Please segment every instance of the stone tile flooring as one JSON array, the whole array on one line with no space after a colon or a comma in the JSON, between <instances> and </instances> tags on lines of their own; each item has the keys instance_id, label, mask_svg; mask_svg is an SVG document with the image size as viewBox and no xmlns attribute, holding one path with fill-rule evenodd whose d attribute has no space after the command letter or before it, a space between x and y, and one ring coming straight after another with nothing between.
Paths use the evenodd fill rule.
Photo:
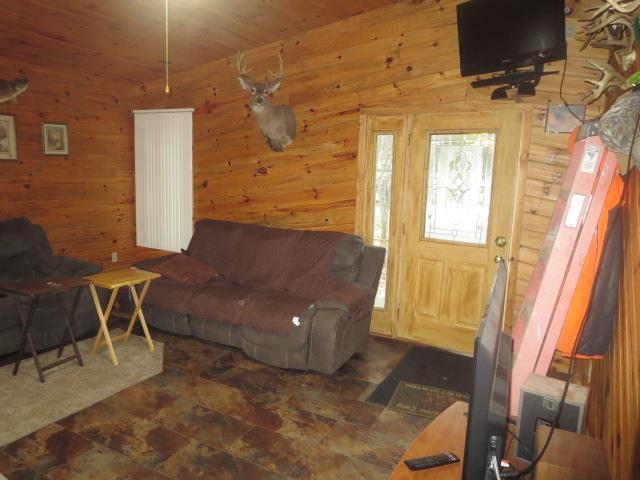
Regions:
<instances>
[{"instance_id":1,"label":"stone tile flooring","mask_svg":"<svg viewBox=\"0 0 640 480\"><path fill-rule=\"evenodd\" d=\"M370 336L365 352L354 357L333 376L273 368L251 360L239 350L188 338L173 336L154 331L154 338L165 343L165 364L163 373L0 449L0 471L10 480L134 480L247 479L386 479L401 455L429 421L423 418L391 411L364 401L370 392L386 375L410 347L406 344Z\"/></svg>"}]
</instances>

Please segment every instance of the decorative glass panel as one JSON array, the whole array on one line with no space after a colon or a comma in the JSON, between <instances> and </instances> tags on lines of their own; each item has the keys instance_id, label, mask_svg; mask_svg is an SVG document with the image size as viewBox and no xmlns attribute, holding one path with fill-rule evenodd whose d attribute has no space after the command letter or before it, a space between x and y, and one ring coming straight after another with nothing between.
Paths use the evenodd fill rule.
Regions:
<instances>
[{"instance_id":1,"label":"decorative glass panel","mask_svg":"<svg viewBox=\"0 0 640 480\"><path fill-rule=\"evenodd\" d=\"M427 184L425 220L425 238L483 245L486 244L488 229L496 136L492 133L460 133L456 134L431 134Z\"/></svg>"},{"instance_id":2,"label":"decorative glass panel","mask_svg":"<svg viewBox=\"0 0 640 480\"><path fill-rule=\"evenodd\" d=\"M375 134L375 183L374 190L375 194L373 232L373 244L387 249L379 285L375 300L374 306L378 308L384 308L386 304L388 247L390 219L392 174L394 153L394 134Z\"/></svg>"}]
</instances>

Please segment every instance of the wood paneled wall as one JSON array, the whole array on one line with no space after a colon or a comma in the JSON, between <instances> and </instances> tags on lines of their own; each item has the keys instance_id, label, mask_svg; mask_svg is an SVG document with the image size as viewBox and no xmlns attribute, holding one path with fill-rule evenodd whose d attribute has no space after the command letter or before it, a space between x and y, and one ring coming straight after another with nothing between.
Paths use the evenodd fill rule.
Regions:
<instances>
[{"instance_id":1,"label":"wood paneled wall","mask_svg":"<svg viewBox=\"0 0 640 480\"><path fill-rule=\"evenodd\" d=\"M172 76L172 97L164 96L162 79L141 86L135 103L137 108L194 107L194 152L195 218L217 218L297 228L354 230L355 213L359 111L373 107L405 107L413 109L454 108L496 108L489 100L491 89L470 89L469 79L462 79L459 74L455 0L406 1L370 12L246 52L246 59L260 76L265 66L277 67L277 52L282 52L285 64L285 76L282 89L275 94L274 103L291 103L298 119L298 138L284 153L271 152L250 115L247 95L238 85L234 56ZM544 134L547 103L559 103L560 74L543 77L537 96L521 101L533 110L533 118L520 246L518 254L517 310L528 285L569 158L566 146L568 134ZM585 58L606 58L606 50L589 49L579 53L579 43L570 38L564 96L569 102L580 103L586 84L582 81L593 73L583 68ZM577 29L578 9L567 21L571 33ZM547 65L547 70L562 70L563 62ZM599 103L589 109L589 117L599 113Z\"/></svg>"},{"instance_id":2,"label":"wood paneled wall","mask_svg":"<svg viewBox=\"0 0 640 480\"><path fill-rule=\"evenodd\" d=\"M0 63L0 77L11 78L19 71L30 78L30 88L18 98L18 104L7 103L0 105L0 113L14 115L17 134L18 161L0 160L0 220L24 215L44 227L56 253L89 260L111 267L111 252L118 251L121 263L130 263L147 253L135 249L135 230L133 156L133 122L129 108L120 103L119 94L128 89L126 84L119 85L104 81L90 81L76 70L45 68L27 62L19 62L2 59ZM68 125L70 151L69 156L47 156L43 155L42 122L63 123Z\"/></svg>"},{"instance_id":3,"label":"wood paneled wall","mask_svg":"<svg viewBox=\"0 0 640 480\"><path fill-rule=\"evenodd\" d=\"M593 366L589 404L588 424L590 433L603 439L607 459L613 480L634 480L640 478L640 241L640 172L635 167L629 175L623 210L624 247L623 268L620 292L619 314L610 352L602 361L594 361Z\"/></svg>"}]
</instances>

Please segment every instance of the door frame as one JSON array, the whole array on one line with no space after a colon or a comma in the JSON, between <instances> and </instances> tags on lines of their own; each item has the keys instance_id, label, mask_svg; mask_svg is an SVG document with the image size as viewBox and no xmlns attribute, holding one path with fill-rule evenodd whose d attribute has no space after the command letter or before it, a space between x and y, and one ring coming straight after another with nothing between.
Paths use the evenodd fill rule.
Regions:
<instances>
[{"instance_id":1,"label":"door frame","mask_svg":"<svg viewBox=\"0 0 640 480\"><path fill-rule=\"evenodd\" d=\"M370 333L376 335L391 337L396 337L399 309L399 293L402 288L399 272L399 259L402 255L401 246L402 222L405 207L404 194L406 190L408 170L406 166L410 152L409 144L412 119L415 114L477 113L489 110L488 103L474 106L464 105L454 105L424 109L376 107L362 110L360 116L357 191L356 199L355 232L364 238L365 242L371 243L375 163L373 142L376 120L389 117L404 117L404 123L400 133L405 141L405 148L399 151L394 144L394 176L391 189L401 188L399 205L392 205L391 222L388 255L388 280L386 309L374 308ZM524 104L500 104L491 103L490 111L503 110L518 111L521 116L521 126L517 162L514 181L514 207L512 211L508 249L510 253L506 263L508 272L507 292L504 310L505 321L504 328L510 328L516 315L514 311L520 237L522 227L528 155L532 125L533 106ZM401 216L394 219L394 213ZM379 328L387 322L388 326ZM392 199L397 197L392 192Z\"/></svg>"}]
</instances>

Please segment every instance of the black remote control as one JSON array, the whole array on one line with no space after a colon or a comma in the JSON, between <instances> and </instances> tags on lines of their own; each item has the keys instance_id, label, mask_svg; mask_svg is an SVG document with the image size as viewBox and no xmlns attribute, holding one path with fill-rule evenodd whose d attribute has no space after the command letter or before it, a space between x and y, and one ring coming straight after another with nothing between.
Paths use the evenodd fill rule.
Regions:
<instances>
[{"instance_id":1,"label":"black remote control","mask_svg":"<svg viewBox=\"0 0 640 480\"><path fill-rule=\"evenodd\" d=\"M447 452L445 453L412 459L405 460L405 463L410 470L419 470L431 468L452 463L460 462L460 458L451 452Z\"/></svg>"}]
</instances>

